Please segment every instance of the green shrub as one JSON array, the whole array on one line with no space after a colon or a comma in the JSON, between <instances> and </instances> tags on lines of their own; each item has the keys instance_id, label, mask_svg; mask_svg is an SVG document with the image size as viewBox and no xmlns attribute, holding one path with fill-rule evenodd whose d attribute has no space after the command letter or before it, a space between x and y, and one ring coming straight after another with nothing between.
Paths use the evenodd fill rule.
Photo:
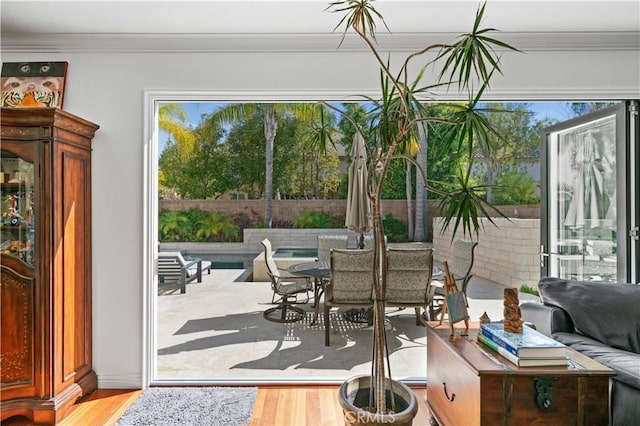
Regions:
<instances>
[{"instance_id":1,"label":"green shrub","mask_svg":"<svg viewBox=\"0 0 640 426\"><path fill-rule=\"evenodd\" d=\"M174 211L164 210L159 213L159 242L237 242L242 240L241 227L235 224L233 220L217 212L208 213L195 208L185 211Z\"/></svg>"},{"instance_id":2,"label":"green shrub","mask_svg":"<svg viewBox=\"0 0 640 426\"><path fill-rule=\"evenodd\" d=\"M196 229L195 236L198 241L207 242L230 242L239 241L239 227L232 222L233 221L217 211L212 213L203 215L196 224Z\"/></svg>"},{"instance_id":3,"label":"green shrub","mask_svg":"<svg viewBox=\"0 0 640 426\"><path fill-rule=\"evenodd\" d=\"M184 211L174 211L164 210L159 213L158 223L159 237L160 242L170 242L187 241L191 226L190 227L189 219Z\"/></svg>"},{"instance_id":4,"label":"green shrub","mask_svg":"<svg viewBox=\"0 0 640 426\"><path fill-rule=\"evenodd\" d=\"M385 233L388 242L408 242L407 234L407 230L405 224L400 220L393 218L390 214L383 217L383 224Z\"/></svg>"},{"instance_id":5,"label":"green shrub","mask_svg":"<svg viewBox=\"0 0 640 426\"><path fill-rule=\"evenodd\" d=\"M539 296L539 292L534 288L530 286L526 285L522 285L519 291L523 293L531 294L537 296Z\"/></svg>"},{"instance_id":6,"label":"green shrub","mask_svg":"<svg viewBox=\"0 0 640 426\"><path fill-rule=\"evenodd\" d=\"M336 227L336 222L335 218L331 215L325 212L321 211L304 211L304 212L295 219L294 218L293 224L295 228L303 228L307 229L312 228L320 228L324 229Z\"/></svg>"}]
</instances>

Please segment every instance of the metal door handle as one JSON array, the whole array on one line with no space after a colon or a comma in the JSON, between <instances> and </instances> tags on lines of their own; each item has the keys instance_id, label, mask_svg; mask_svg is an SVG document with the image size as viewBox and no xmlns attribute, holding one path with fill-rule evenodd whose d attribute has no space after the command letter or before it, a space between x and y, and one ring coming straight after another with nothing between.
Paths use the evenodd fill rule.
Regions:
<instances>
[{"instance_id":1,"label":"metal door handle","mask_svg":"<svg viewBox=\"0 0 640 426\"><path fill-rule=\"evenodd\" d=\"M455 393L452 393L450 397L447 390L447 388L446 384L444 381L443 384L445 396L450 402L453 402L455 398Z\"/></svg>"},{"instance_id":2,"label":"metal door handle","mask_svg":"<svg viewBox=\"0 0 640 426\"><path fill-rule=\"evenodd\" d=\"M549 255L549 254L544 252L544 245L541 245L540 248L539 259L540 257L540 266L541 268L545 266L545 258L550 256Z\"/></svg>"}]
</instances>

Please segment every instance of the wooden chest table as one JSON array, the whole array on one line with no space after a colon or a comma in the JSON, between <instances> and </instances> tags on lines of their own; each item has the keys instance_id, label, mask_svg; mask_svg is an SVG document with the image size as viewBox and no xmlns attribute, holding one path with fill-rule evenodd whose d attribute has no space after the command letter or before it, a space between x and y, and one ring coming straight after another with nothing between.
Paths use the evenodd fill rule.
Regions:
<instances>
[{"instance_id":1,"label":"wooden chest table","mask_svg":"<svg viewBox=\"0 0 640 426\"><path fill-rule=\"evenodd\" d=\"M427 324L427 405L432 416L431 423L449 426L492 425L590 425L608 425L609 408L608 401L609 378L614 374L612 370L571 349L566 350L570 361L570 367L532 367L520 368L477 341L478 323L472 324L467 337L459 335L462 327L457 327L457 334L451 338L448 325L438 326L432 322Z\"/></svg>"}]
</instances>

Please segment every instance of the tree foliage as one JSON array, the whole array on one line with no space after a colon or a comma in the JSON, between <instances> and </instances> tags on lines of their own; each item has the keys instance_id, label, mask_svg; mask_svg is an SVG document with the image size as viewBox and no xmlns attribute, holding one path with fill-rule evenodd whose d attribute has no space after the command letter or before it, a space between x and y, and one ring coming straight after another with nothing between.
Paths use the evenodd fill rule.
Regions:
<instances>
[{"instance_id":1,"label":"tree foliage","mask_svg":"<svg viewBox=\"0 0 640 426\"><path fill-rule=\"evenodd\" d=\"M265 172L264 176L265 226L270 229L272 223L272 205L274 185L273 180L274 166L273 162L274 150L274 142L278 132L278 119L286 115L293 115L299 117L311 117L315 107L310 104L264 103L240 103L236 104L229 104L214 113L210 118L224 125L230 125L247 120L252 116L258 114L263 118L264 122ZM321 139L325 141L326 137Z\"/></svg>"},{"instance_id":2,"label":"tree foliage","mask_svg":"<svg viewBox=\"0 0 640 426\"><path fill-rule=\"evenodd\" d=\"M493 187L497 184L500 174L510 170L521 162L531 160L539 157L539 135L532 123L532 114L525 103L494 103L484 109L483 114L496 131L487 134L485 143L477 144L473 153L476 163L480 165L487 189L487 201L494 203Z\"/></svg>"},{"instance_id":3,"label":"tree foliage","mask_svg":"<svg viewBox=\"0 0 640 426\"><path fill-rule=\"evenodd\" d=\"M177 145L177 153L181 159L186 159L195 147L195 134L188 128L186 123L187 117L186 111L183 104L173 102L171 103L160 104L158 112L158 124L160 129L168 133L171 139L167 142Z\"/></svg>"},{"instance_id":4,"label":"tree foliage","mask_svg":"<svg viewBox=\"0 0 640 426\"><path fill-rule=\"evenodd\" d=\"M194 140L192 149L185 154L178 143L170 143L162 153L159 159L159 167L161 172L160 181L161 187L170 188L176 192L178 198L197 199L218 198L232 185L225 157L225 153L218 143L223 131L217 126L206 122L191 132Z\"/></svg>"},{"instance_id":5,"label":"tree foliage","mask_svg":"<svg viewBox=\"0 0 640 426\"><path fill-rule=\"evenodd\" d=\"M568 104L571 111L574 117L578 117L613 105L613 102L573 102Z\"/></svg>"},{"instance_id":6,"label":"tree foliage","mask_svg":"<svg viewBox=\"0 0 640 426\"><path fill-rule=\"evenodd\" d=\"M540 202L539 194L539 189L531 177L525 173L515 168L501 172L493 192L493 202L498 205L536 204Z\"/></svg>"}]
</instances>

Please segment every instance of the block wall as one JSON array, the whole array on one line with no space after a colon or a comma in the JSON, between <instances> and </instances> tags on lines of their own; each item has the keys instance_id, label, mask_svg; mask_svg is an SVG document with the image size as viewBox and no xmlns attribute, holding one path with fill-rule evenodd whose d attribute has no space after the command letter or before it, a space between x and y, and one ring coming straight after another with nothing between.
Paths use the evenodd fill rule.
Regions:
<instances>
[{"instance_id":1,"label":"block wall","mask_svg":"<svg viewBox=\"0 0 640 426\"><path fill-rule=\"evenodd\" d=\"M525 284L536 289L540 276L539 254L540 246L540 219L525 219L513 218L509 220L502 218L492 218L497 227L484 218L481 221L484 228L477 237L478 245L475 250L475 259L472 271L473 275L493 281L508 287L519 287ZM434 258L441 262L453 258L452 230L451 228L444 233L435 232L433 240ZM434 229L439 230L442 222L442 218L434 218ZM472 239L459 233L456 239Z\"/></svg>"}]
</instances>

